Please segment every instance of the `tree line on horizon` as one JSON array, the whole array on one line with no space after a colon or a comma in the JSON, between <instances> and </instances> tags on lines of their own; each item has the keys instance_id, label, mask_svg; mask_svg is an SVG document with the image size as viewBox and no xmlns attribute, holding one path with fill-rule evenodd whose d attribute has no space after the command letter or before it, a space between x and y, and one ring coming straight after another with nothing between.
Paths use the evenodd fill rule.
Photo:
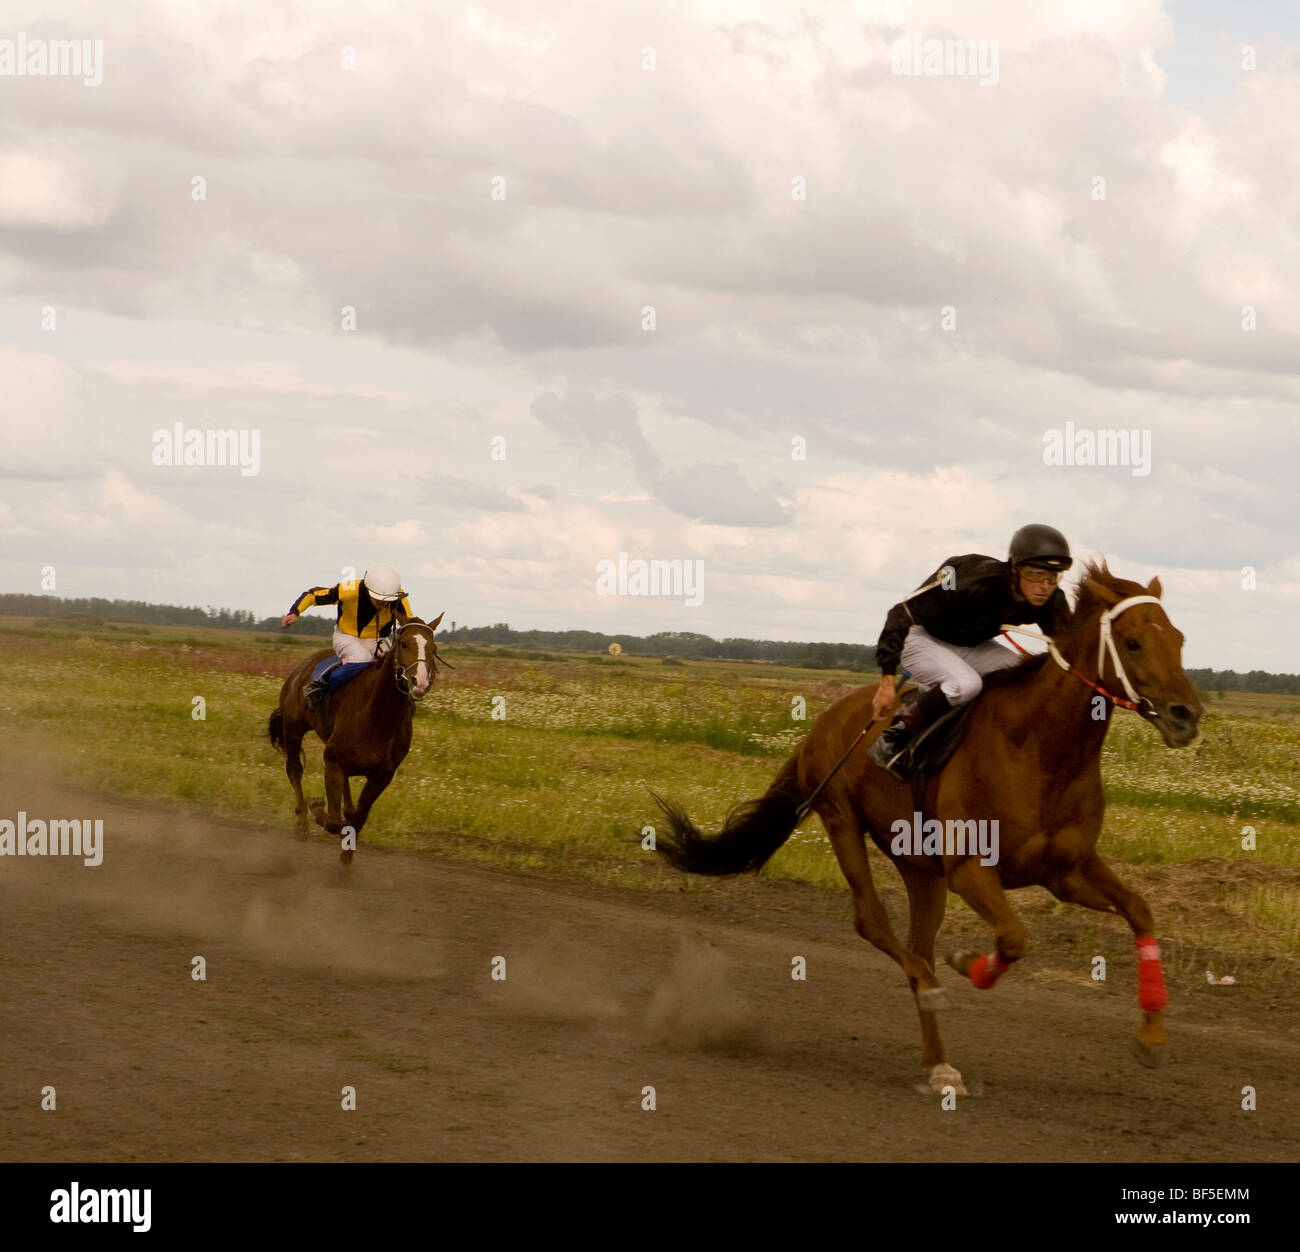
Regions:
<instances>
[{"instance_id":1,"label":"tree line on horizon","mask_svg":"<svg viewBox=\"0 0 1300 1252\"><path fill-rule=\"evenodd\" d=\"M668 657L686 660L760 661L799 667L869 672L876 669L874 645L827 642L757 640L744 638L717 639L695 632L661 632L643 637L582 630L554 631L512 630L506 622L487 626L446 628L439 630L439 641L567 652L604 653L616 642L627 655ZM151 625L188 626L251 631L280 631L279 617L256 618L250 611L151 604L143 601L0 593L0 615L56 619L83 618ZM1200 691L1300 694L1300 674L1277 674L1260 670L1246 672L1200 668L1185 671ZM299 634L327 637L333 633L334 617L302 615L293 628Z\"/></svg>"}]
</instances>

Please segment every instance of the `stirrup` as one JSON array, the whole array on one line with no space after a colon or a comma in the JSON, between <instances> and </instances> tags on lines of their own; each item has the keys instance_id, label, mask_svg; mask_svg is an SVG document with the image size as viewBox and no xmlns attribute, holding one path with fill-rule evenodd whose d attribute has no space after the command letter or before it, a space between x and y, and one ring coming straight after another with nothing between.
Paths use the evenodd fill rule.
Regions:
<instances>
[{"instance_id":1,"label":"stirrup","mask_svg":"<svg viewBox=\"0 0 1300 1252\"><path fill-rule=\"evenodd\" d=\"M885 729L872 745L868 752L868 757L897 778L906 781L907 775L902 769L900 763L914 735L914 731L906 727L897 721Z\"/></svg>"}]
</instances>

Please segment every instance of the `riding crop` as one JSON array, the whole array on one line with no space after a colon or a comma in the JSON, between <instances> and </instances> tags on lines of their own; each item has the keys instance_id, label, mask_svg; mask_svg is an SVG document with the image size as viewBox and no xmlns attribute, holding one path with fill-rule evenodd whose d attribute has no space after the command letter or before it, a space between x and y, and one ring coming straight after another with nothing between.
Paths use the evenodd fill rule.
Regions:
<instances>
[{"instance_id":1,"label":"riding crop","mask_svg":"<svg viewBox=\"0 0 1300 1252\"><path fill-rule=\"evenodd\" d=\"M832 769L818 785L812 793L796 810L796 824L806 817L815 799L840 769L857 746L877 722L883 719L878 716L874 716L853 740ZM904 670L902 674L904 681L911 677L910 671Z\"/></svg>"}]
</instances>

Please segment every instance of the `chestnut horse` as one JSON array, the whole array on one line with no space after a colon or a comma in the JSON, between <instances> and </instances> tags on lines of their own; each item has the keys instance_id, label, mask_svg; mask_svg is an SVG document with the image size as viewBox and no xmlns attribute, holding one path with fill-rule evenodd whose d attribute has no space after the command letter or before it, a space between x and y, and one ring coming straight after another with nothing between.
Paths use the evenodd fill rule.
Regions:
<instances>
[{"instance_id":1,"label":"chestnut horse","mask_svg":"<svg viewBox=\"0 0 1300 1252\"><path fill-rule=\"evenodd\" d=\"M398 628L391 650L361 674L324 698L313 711L303 694L316 664L334 654L332 650L315 651L286 678L281 690L279 707L270 715L269 733L272 744L286 756L286 770L296 798L295 831L301 839L308 837L307 810L301 784L303 771L302 740L310 729L323 740L326 807L315 801L310 806L315 821L331 834L341 834L346 825L357 839L370 811L408 752L412 731L412 706L433 683L439 659L433 636L442 614L430 624L412 618ZM349 778L360 775L367 781L354 806ZM345 865L351 862L352 849L345 846L340 856Z\"/></svg>"},{"instance_id":2,"label":"chestnut horse","mask_svg":"<svg viewBox=\"0 0 1300 1252\"><path fill-rule=\"evenodd\" d=\"M940 773L924 786L923 824L914 819L911 788L858 751L812 800L853 894L858 933L902 966L917 1003L931 1089L964 1093L961 1074L949 1064L934 1013L949 1004L934 970L934 947L950 889L994 930L994 952L947 957L958 972L986 990L1026 952L1026 930L1009 905L1006 891L1038 884L1063 901L1124 917L1136 938L1141 1018L1135 1048L1141 1061L1155 1065L1166 1040L1162 1012L1167 1001L1151 910L1140 896L1128 889L1096 851L1105 813L1100 758L1112 701L1134 709L1157 728L1170 748L1195 740L1202 707L1180 661L1183 638L1160 606L1158 578L1147 587L1112 576L1104 561L1088 564L1067 627L1055 637L1051 652L1010 671L1003 682L990 682L970 712L964 738ZM717 836L702 835L678 804L656 797L670 828L656 839L657 850L677 867L693 873L725 875L759 869L788 838L804 815L801 808L869 720L876 687L857 690L824 712L763 796L733 808ZM864 834L896 865L908 891L911 930L905 946L898 941L874 888ZM974 855L974 829L979 819L997 819L995 855ZM917 844L919 823L926 835L951 831L947 839Z\"/></svg>"}]
</instances>

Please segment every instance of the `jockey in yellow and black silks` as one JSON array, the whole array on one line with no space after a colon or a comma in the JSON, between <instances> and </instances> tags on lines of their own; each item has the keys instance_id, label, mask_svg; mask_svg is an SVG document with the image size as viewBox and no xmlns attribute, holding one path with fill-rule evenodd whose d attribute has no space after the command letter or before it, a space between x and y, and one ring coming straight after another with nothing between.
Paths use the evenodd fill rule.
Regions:
<instances>
[{"instance_id":1,"label":"jockey in yellow and black silks","mask_svg":"<svg viewBox=\"0 0 1300 1252\"><path fill-rule=\"evenodd\" d=\"M301 594L281 620L282 628L292 625L303 611L315 605L338 605L337 620L332 642L341 664L372 661L386 654L392 647L394 629L412 618L411 608L397 571L388 565L377 565L366 571L362 579L344 581L329 587L319 586L310 588ZM325 689L324 676L306 690L310 701L314 701Z\"/></svg>"}]
</instances>

